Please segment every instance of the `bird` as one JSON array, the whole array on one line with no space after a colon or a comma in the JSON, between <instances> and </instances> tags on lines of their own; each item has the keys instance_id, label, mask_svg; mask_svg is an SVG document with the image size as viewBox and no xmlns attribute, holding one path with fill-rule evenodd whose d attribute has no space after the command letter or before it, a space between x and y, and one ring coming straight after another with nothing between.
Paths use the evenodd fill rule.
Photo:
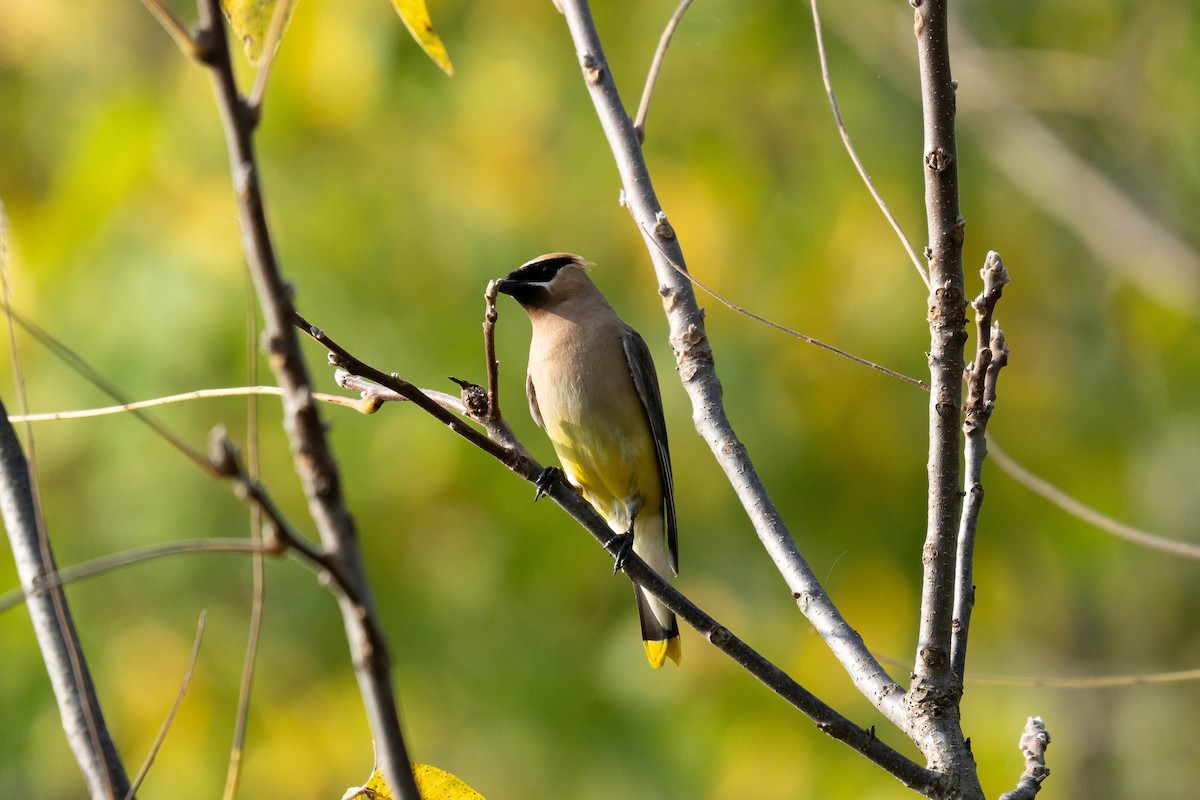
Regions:
<instances>
[{"instance_id":1,"label":"bird","mask_svg":"<svg viewBox=\"0 0 1200 800\"><path fill-rule=\"evenodd\" d=\"M642 337L620 317L588 275L589 261L570 253L549 253L530 260L498 281L497 290L514 298L527 313L532 329L526 389L532 419L547 433L569 484L584 497L622 540L617 558L618 570L630 548L665 580L678 572L678 543L673 480L660 390L650 351ZM635 584L634 588L646 656L655 670L669 658L678 665L682 657L677 618L669 608ZM545 488L539 479L539 497Z\"/></svg>"}]
</instances>

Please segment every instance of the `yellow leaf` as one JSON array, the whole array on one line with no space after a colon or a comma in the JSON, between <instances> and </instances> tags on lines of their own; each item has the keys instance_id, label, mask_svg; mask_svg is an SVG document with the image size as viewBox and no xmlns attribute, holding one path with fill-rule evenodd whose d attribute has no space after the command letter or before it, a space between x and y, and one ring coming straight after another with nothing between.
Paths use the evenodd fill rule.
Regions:
<instances>
[{"instance_id":1,"label":"yellow leaf","mask_svg":"<svg viewBox=\"0 0 1200 800\"><path fill-rule=\"evenodd\" d=\"M485 800L482 796L455 776L432 766L419 764L413 764L414 777L423 800Z\"/></svg>"},{"instance_id":2,"label":"yellow leaf","mask_svg":"<svg viewBox=\"0 0 1200 800\"><path fill-rule=\"evenodd\" d=\"M423 800L484 800L484 798L452 774L429 765L413 764L412 768L416 784ZM393 800L393 796L381 772L376 768L366 784L360 787L350 787L341 800Z\"/></svg>"},{"instance_id":3,"label":"yellow leaf","mask_svg":"<svg viewBox=\"0 0 1200 800\"><path fill-rule=\"evenodd\" d=\"M375 767L367 783L360 787L349 787L340 800L393 800L392 795L381 771Z\"/></svg>"},{"instance_id":4,"label":"yellow leaf","mask_svg":"<svg viewBox=\"0 0 1200 800\"><path fill-rule=\"evenodd\" d=\"M453 69L444 45L433 29L430 17L424 0L391 0L410 33L430 58L448 75L453 75Z\"/></svg>"},{"instance_id":5,"label":"yellow leaf","mask_svg":"<svg viewBox=\"0 0 1200 800\"><path fill-rule=\"evenodd\" d=\"M231 26L243 43L247 57L251 64L257 66L262 56L270 24L277 4L277 0L221 0L221 6ZM285 11L290 18L290 8ZM289 6L291 0L283 0Z\"/></svg>"}]
</instances>

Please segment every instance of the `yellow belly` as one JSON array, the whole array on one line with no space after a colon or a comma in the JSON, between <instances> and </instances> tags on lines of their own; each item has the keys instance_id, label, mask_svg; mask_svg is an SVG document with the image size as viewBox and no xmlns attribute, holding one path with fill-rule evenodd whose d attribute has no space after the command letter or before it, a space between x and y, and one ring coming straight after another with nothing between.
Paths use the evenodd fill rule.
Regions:
<instances>
[{"instance_id":1,"label":"yellow belly","mask_svg":"<svg viewBox=\"0 0 1200 800\"><path fill-rule=\"evenodd\" d=\"M645 508L657 512L662 502L662 489L656 455L648 426L642 415L625 424L597 426L560 420L548 430L553 445L568 478L617 533L628 531L632 517Z\"/></svg>"}]
</instances>

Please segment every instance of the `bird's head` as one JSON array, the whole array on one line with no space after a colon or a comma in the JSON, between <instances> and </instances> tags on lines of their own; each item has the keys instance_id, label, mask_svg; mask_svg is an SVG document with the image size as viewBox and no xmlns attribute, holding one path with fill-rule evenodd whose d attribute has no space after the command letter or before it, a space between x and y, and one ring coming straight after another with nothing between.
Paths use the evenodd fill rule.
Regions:
<instances>
[{"instance_id":1,"label":"bird's head","mask_svg":"<svg viewBox=\"0 0 1200 800\"><path fill-rule=\"evenodd\" d=\"M592 264L579 256L566 253L550 253L538 257L524 264L504 277L497 285L498 292L510 295L528 310L536 308L545 309L564 301L598 292L585 271Z\"/></svg>"}]
</instances>

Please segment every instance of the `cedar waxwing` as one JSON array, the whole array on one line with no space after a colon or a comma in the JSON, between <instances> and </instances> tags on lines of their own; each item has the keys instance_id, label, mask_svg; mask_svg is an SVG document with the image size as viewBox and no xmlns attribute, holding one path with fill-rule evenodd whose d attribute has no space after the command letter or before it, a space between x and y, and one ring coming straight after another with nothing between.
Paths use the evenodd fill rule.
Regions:
<instances>
[{"instance_id":1,"label":"cedar waxwing","mask_svg":"<svg viewBox=\"0 0 1200 800\"><path fill-rule=\"evenodd\" d=\"M549 436L568 481L594 507L617 535L630 535L632 550L662 577L678 569L678 547L672 476L660 393L650 351L640 335L623 322L585 272L589 263L572 254L550 253L526 263L499 282L498 290L515 298L524 308L533 326L526 386L531 415ZM677 665L682 657L676 615L636 585L635 592L646 654L652 666L659 669L669 656Z\"/></svg>"}]
</instances>

